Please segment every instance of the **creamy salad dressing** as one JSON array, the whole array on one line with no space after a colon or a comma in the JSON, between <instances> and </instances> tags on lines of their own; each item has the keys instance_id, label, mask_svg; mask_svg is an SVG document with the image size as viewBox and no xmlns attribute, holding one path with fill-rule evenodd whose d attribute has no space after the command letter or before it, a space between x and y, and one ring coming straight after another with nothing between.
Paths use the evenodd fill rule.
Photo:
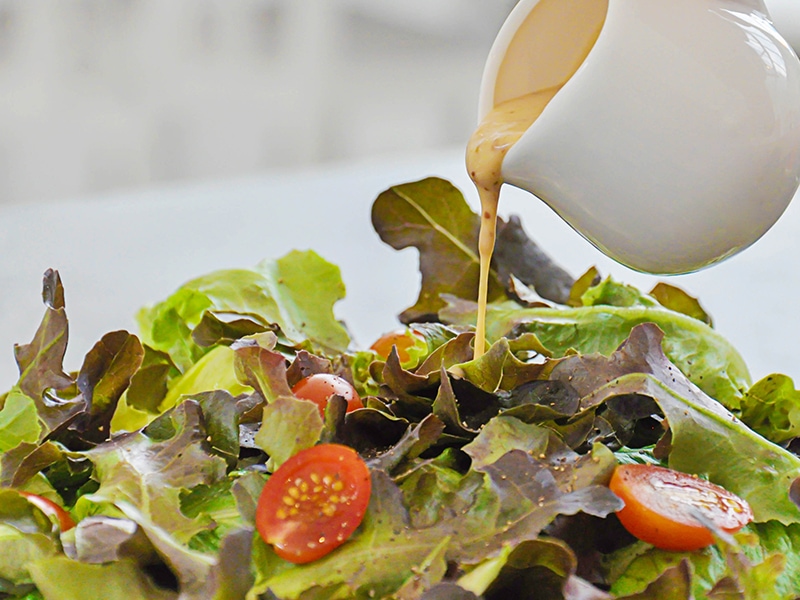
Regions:
<instances>
[{"instance_id":1,"label":"creamy salad dressing","mask_svg":"<svg viewBox=\"0 0 800 600\"><path fill-rule=\"evenodd\" d=\"M530 12L509 46L497 77L495 98L498 102L482 121L469 140L466 158L467 170L479 193L481 206L481 219L479 239L480 273L474 358L484 355L486 343L486 311L491 260L495 244L497 213L502 177L502 166L505 155L539 116L550 101L583 62L599 36L608 7L608 0L541 0ZM538 68L527 68L533 64Z\"/></svg>"},{"instance_id":2,"label":"creamy salad dressing","mask_svg":"<svg viewBox=\"0 0 800 600\"><path fill-rule=\"evenodd\" d=\"M501 169L503 160L507 152L519 139L541 113L560 87L556 87L526 95L500 104L489 113L470 139L467 150L467 169L478 190L481 206L481 220L479 240L480 275L478 297L478 313L474 357L478 359L485 351L485 323L490 265L495 243L497 210L502 182Z\"/></svg>"}]
</instances>

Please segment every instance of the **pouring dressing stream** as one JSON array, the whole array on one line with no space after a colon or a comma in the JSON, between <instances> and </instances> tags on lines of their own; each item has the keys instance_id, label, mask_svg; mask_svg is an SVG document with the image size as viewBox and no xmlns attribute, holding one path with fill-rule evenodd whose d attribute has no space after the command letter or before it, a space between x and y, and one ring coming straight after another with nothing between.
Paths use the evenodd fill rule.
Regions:
<instances>
[{"instance_id":1,"label":"pouring dressing stream","mask_svg":"<svg viewBox=\"0 0 800 600\"><path fill-rule=\"evenodd\" d=\"M525 189L543 200L585 238L610 257L631 268L649 273L672 274L694 271L730 256L752 244L781 216L800 183L800 60L772 27L763 0L522 0L508 17L493 46L484 72L480 102L481 123L467 145L467 168L481 199L480 272L475 358L484 354L486 302L500 188L505 183Z\"/></svg>"},{"instance_id":2,"label":"pouring dressing stream","mask_svg":"<svg viewBox=\"0 0 800 600\"><path fill-rule=\"evenodd\" d=\"M540 115L549 102L565 83L561 81L547 88L502 101L487 114L469 140L466 158L467 170L478 191L481 208L481 221L479 241L480 274L478 296L478 310L475 347L475 359L483 355L485 348L485 325L489 275L496 234L497 212L501 187L503 183L502 170L503 160L510 149L522 136ZM594 44L601 29L607 7L607 0L600 0L587 10L583 6L579 15L570 15L577 18L570 19L567 33L579 55L569 57L574 64L582 62ZM557 4L564 0L542 0L528 15L518 31L508 50L509 55L524 52L524 39L528 31L534 31L546 23L548 11L551 15L559 11ZM524 62L518 58L515 64ZM516 81L520 74L514 73Z\"/></svg>"},{"instance_id":3,"label":"pouring dressing stream","mask_svg":"<svg viewBox=\"0 0 800 600\"><path fill-rule=\"evenodd\" d=\"M467 169L479 192L481 208L481 222L479 240L480 277L479 282L475 358L479 358L483 354L485 346L485 323L489 276L496 235L497 211L502 183L501 166L505 154L539 115L559 88L552 88L501 103L488 115L470 139L467 152Z\"/></svg>"}]
</instances>

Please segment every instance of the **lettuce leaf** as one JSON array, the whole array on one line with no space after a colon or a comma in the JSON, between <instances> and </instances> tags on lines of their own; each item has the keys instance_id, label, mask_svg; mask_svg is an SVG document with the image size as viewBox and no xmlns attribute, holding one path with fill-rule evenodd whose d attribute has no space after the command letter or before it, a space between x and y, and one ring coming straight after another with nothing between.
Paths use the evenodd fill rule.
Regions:
<instances>
[{"instance_id":1,"label":"lettuce leaf","mask_svg":"<svg viewBox=\"0 0 800 600\"><path fill-rule=\"evenodd\" d=\"M756 382L746 393L741 402L741 418L751 427L765 437L777 443L782 444L800 436L800 392L796 389L793 381L790 377L780 374L771 374Z\"/></svg>"},{"instance_id":2,"label":"lettuce leaf","mask_svg":"<svg viewBox=\"0 0 800 600\"><path fill-rule=\"evenodd\" d=\"M419 251L421 280L421 289L415 305L405 310L398 318L405 324L435 320L437 313L443 306L442 293L472 299L477 293L479 270L478 241L480 217L470 209L461 192L448 181L433 176L420 181L394 186L380 194L372 206L372 223L382 240L397 250L415 246ZM500 300L506 290L511 294L516 287L515 280L534 287L539 296L563 303L568 299L574 279L556 264L526 235L518 218L513 216L506 222L499 218L488 293L489 300Z\"/></svg>"},{"instance_id":3,"label":"lettuce leaf","mask_svg":"<svg viewBox=\"0 0 800 600\"><path fill-rule=\"evenodd\" d=\"M35 399L40 398L47 389L63 390L72 385L72 379L63 372L63 361L66 351L68 336L68 321L66 315L64 289L58 271L50 269L44 273L42 298L46 307L45 314L31 342L25 345L16 345L14 351L20 372L19 386L24 393Z\"/></svg>"},{"instance_id":4,"label":"lettuce leaf","mask_svg":"<svg viewBox=\"0 0 800 600\"><path fill-rule=\"evenodd\" d=\"M42 430L39 420L39 414L35 403L32 399L21 392L18 388L14 388L5 397L0 413L0 452L5 452L12 449L25 442L34 443L39 441Z\"/></svg>"},{"instance_id":5,"label":"lettuce leaf","mask_svg":"<svg viewBox=\"0 0 800 600\"><path fill-rule=\"evenodd\" d=\"M415 246L420 252L421 290L416 304L403 312L399 318L404 323L431 321L443 305L440 294L445 292L468 297L475 296L479 280L478 234L480 219L469 207L460 191L447 181L435 177L416 182L394 186L378 196L372 207L372 223L382 240L396 249ZM504 294L494 272L490 278L489 297L495 300Z\"/></svg>"},{"instance_id":6,"label":"lettuce leaf","mask_svg":"<svg viewBox=\"0 0 800 600\"><path fill-rule=\"evenodd\" d=\"M180 493L197 485L214 483L226 477L226 464L222 458L211 453L206 445L208 434L202 424L202 413L199 402L187 400L152 423L144 430L122 435L87 452L86 455L95 467L94 476L100 487L91 494L82 496L78 503L77 510L90 511L92 504L112 504L135 521L134 515L142 514L152 523L169 531L179 540L187 540L205 525L186 518L180 510Z\"/></svg>"},{"instance_id":7,"label":"lettuce leaf","mask_svg":"<svg viewBox=\"0 0 800 600\"><path fill-rule=\"evenodd\" d=\"M42 297L45 305L45 313L32 341L28 344L15 346L14 351L20 374L19 379L12 393L22 393L35 404L40 427L39 435L40 440L64 428L86 408L83 398L73 398L75 381L62 370L68 339L68 325L63 284L57 271L50 269L44 273ZM22 427L29 433L35 428L30 422ZM11 403L20 409L24 403L18 398ZM63 391L67 397L58 397ZM9 411L5 419L12 416Z\"/></svg>"},{"instance_id":8,"label":"lettuce leaf","mask_svg":"<svg viewBox=\"0 0 800 600\"><path fill-rule=\"evenodd\" d=\"M23 585L32 583L31 564L35 561L59 554L60 549L58 541L52 530L52 525L47 517L14 490L0 490L0 585L4 581L14 585Z\"/></svg>"},{"instance_id":9,"label":"lettuce leaf","mask_svg":"<svg viewBox=\"0 0 800 600\"><path fill-rule=\"evenodd\" d=\"M235 269L220 271L188 281L163 302L141 310L138 317L143 342L154 349L167 353L183 373L209 350L194 340L192 333L208 313L220 318L233 315L246 318L264 328L275 328L289 345L330 353L342 353L349 345L349 337L343 326L333 316L333 305L344 296L345 291L339 269L311 251L294 251L277 260L265 260L252 269Z\"/></svg>"},{"instance_id":10,"label":"lettuce leaf","mask_svg":"<svg viewBox=\"0 0 800 600\"><path fill-rule=\"evenodd\" d=\"M85 600L90 589L92 596L106 600L177 600L178 594L157 588L133 560L118 561L106 564L88 564L73 560L61 555L34 561L31 565L32 578L45 600Z\"/></svg>"},{"instance_id":11,"label":"lettuce leaf","mask_svg":"<svg viewBox=\"0 0 800 600\"><path fill-rule=\"evenodd\" d=\"M667 569L682 562L690 563L692 591L695 597L706 597L712 590L733 587L742 590L737 597L745 599L758 597L762 590L771 590L770 598L790 600L797 597L797 583L800 579L800 525L784 526L776 522L768 522L748 526L738 534L733 545L723 542L695 552L669 552L642 545L637 546L638 553L632 554L629 549L606 557L606 568L610 570L621 569L622 573L616 577L611 589L613 593L621 595L638 593L651 581Z\"/></svg>"},{"instance_id":12,"label":"lettuce leaf","mask_svg":"<svg viewBox=\"0 0 800 600\"><path fill-rule=\"evenodd\" d=\"M738 410L743 393L750 387L750 375L744 360L728 341L704 323L680 313L664 308L653 299L645 303L644 296L630 293L629 289L607 283L591 289L586 294L599 294L606 302L612 291L617 295L616 301L622 305L599 303L578 307L547 307L521 308L518 304L510 302L496 303L489 306L487 316L487 337L494 342L505 336L515 337L525 333L534 334L553 357L562 357L573 351L583 354L600 353L608 356L625 340L636 325L644 323L655 323L664 333L664 350L668 358L697 385L706 393L733 410ZM475 303L449 296L447 306L439 315L445 322L455 325L473 325L477 314Z\"/></svg>"}]
</instances>

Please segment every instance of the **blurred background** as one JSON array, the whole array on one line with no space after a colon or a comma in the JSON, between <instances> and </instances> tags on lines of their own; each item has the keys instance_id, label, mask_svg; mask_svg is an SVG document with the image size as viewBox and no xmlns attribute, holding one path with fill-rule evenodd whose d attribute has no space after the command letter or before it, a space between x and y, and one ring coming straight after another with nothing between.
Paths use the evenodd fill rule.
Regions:
<instances>
[{"instance_id":1,"label":"blurred background","mask_svg":"<svg viewBox=\"0 0 800 600\"><path fill-rule=\"evenodd\" d=\"M464 147L476 121L478 89L485 59L496 34L516 0L0 0L0 390L17 379L12 344L30 341L41 319L41 273L57 267L65 283L70 327L67 367L73 370L103 333L121 328L137 331L133 316L140 306L164 298L185 280L221 268L251 266L263 258L278 258L292 248L312 248L341 268L348 294L335 313L350 325L355 345L365 347L381 333L396 326L396 315L415 301L419 287L416 250L396 252L378 240L369 221L370 203L389 185L435 175L452 180L475 206L478 202L463 166ZM756 246L716 267L672 280L705 301L721 332L743 351L755 375L777 370L800 377L794 346L800 334L800 318L792 299L800 292L800 271L790 264L800 253L800 203L795 201L779 224ZM650 290L656 279L632 272L606 259L542 204L514 188L504 191L502 214L519 214L534 239L575 277L594 264L604 273ZM800 0L765 0L778 27L797 50L800 46ZM735 9L745 0L720 0Z\"/></svg>"},{"instance_id":2,"label":"blurred background","mask_svg":"<svg viewBox=\"0 0 800 600\"><path fill-rule=\"evenodd\" d=\"M0 203L14 203L62 199L171 182L228 178L284 167L464 144L476 118L477 91L484 62L495 33L515 2L508 0L75 0L0 0Z\"/></svg>"},{"instance_id":3,"label":"blurred background","mask_svg":"<svg viewBox=\"0 0 800 600\"><path fill-rule=\"evenodd\" d=\"M0 0L0 203L54 200L172 182L228 178L283 167L463 145L475 121L477 91L484 61L496 32L516 0L4 0ZM800 29L791 13L793 0L766 0L779 26ZM800 38L793 30L784 35Z\"/></svg>"}]
</instances>

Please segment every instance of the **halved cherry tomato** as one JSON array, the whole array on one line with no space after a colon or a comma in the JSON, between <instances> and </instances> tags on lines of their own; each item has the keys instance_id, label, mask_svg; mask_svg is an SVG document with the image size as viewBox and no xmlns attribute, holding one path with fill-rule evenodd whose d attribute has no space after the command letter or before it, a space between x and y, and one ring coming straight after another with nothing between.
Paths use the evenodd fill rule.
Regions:
<instances>
[{"instance_id":1,"label":"halved cherry tomato","mask_svg":"<svg viewBox=\"0 0 800 600\"><path fill-rule=\"evenodd\" d=\"M691 551L713 544L714 540L712 533L691 515L697 511L722 531L734 533L753 520L752 510L746 501L723 488L696 476L653 465L630 464L617 466L609 485L610 489L625 502L625 507L617 513L619 520L628 531L636 537L661 549L676 551Z\"/></svg>"},{"instance_id":2,"label":"halved cherry tomato","mask_svg":"<svg viewBox=\"0 0 800 600\"><path fill-rule=\"evenodd\" d=\"M280 466L268 480L261 493L256 511L256 527L263 539L274 547L275 552L283 558L297 564L305 563L321 558L345 542L362 522L372 492L369 468L352 448L335 444L323 444L299 452Z\"/></svg>"},{"instance_id":3,"label":"halved cherry tomato","mask_svg":"<svg viewBox=\"0 0 800 600\"><path fill-rule=\"evenodd\" d=\"M407 350L415 344L413 333L411 331L403 329L399 329L383 335L374 342L370 348L380 357L385 361L390 354L393 346L397 348L398 356L401 363L406 363L411 359Z\"/></svg>"},{"instance_id":4,"label":"halved cherry tomato","mask_svg":"<svg viewBox=\"0 0 800 600\"><path fill-rule=\"evenodd\" d=\"M77 525L69 513L63 508L54 502L44 497L34 494L28 492L20 491L19 494L26 498L29 502L38 508L49 518L53 521L58 523L61 532L65 532Z\"/></svg>"},{"instance_id":5,"label":"halved cherry tomato","mask_svg":"<svg viewBox=\"0 0 800 600\"><path fill-rule=\"evenodd\" d=\"M303 378L292 387L292 392L296 397L312 401L318 405L320 412L324 417L324 411L331 396L338 395L344 398L347 402L346 412L350 412L364 406L355 388L346 380L338 376L330 374L318 373Z\"/></svg>"}]
</instances>

